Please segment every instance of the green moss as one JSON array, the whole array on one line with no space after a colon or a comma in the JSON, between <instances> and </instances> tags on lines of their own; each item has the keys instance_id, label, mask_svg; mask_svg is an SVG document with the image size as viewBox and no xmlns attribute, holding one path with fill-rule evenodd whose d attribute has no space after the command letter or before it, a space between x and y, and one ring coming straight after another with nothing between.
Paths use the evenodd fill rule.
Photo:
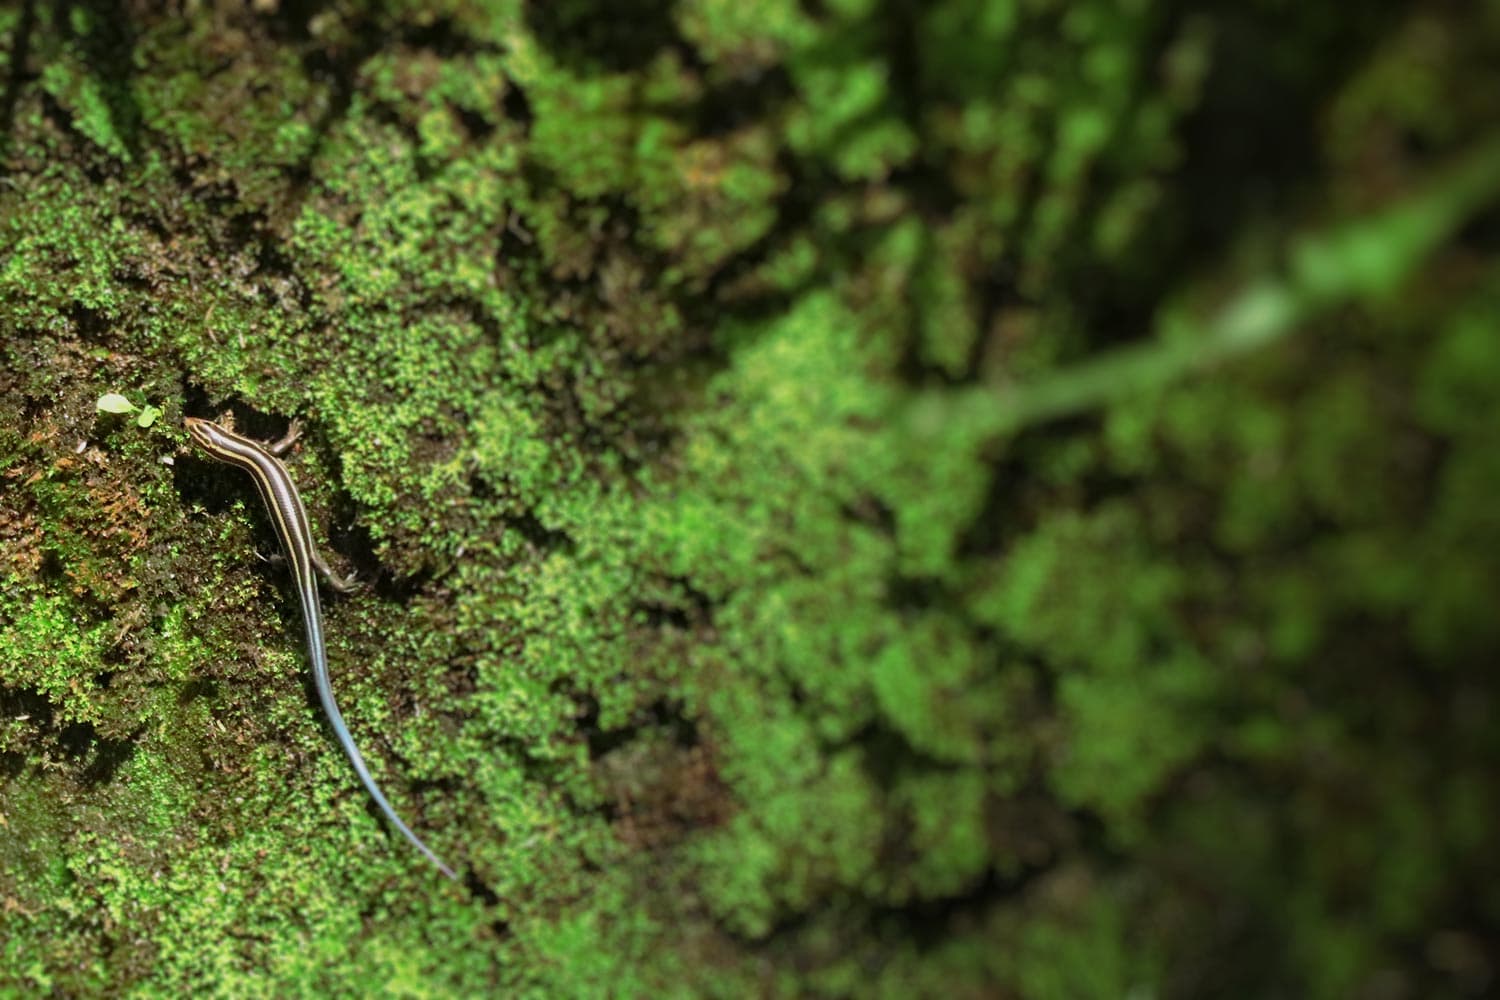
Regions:
<instances>
[{"instance_id":1,"label":"green moss","mask_svg":"<svg viewBox=\"0 0 1500 1000\"><path fill-rule=\"evenodd\" d=\"M1095 896L1082 873L1070 873L1073 882L1060 877L1051 888L1056 894L1051 907L1059 912L1041 914L1021 929L1013 968L1015 985L1027 996L1042 998L1126 996L1149 988L1159 977L1152 955L1142 953L1130 943L1128 932L1129 914L1108 896Z\"/></svg>"},{"instance_id":2,"label":"green moss","mask_svg":"<svg viewBox=\"0 0 1500 1000\"><path fill-rule=\"evenodd\" d=\"M1105 995L1478 995L1495 916L1493 683L1499 353L1493 335L1496 23L1444 10L1334 18L1270 3L1187 12L1159 3L684 3L626 18L592 4L402 3L371 6L230 5L177 18L94 3L0 12L0 477L0 992L250 995ZM446 886L374 816L309 696L298 606L252 484L238 471L189 454L178 421L230 406L248 434L274 438L297 415L307 431L288 461L326 555L373 586L324 601L331 667L349 727L397 809L466 879ZM94 411L110 390L164 408L150 429Z\"/></svg>"},{"instance_id":3,"label":"green moss","mask_svg":"<svg viewBox=\"0 0 1500 1000\"><path fill-rule=\"evenodd\" d=\"M101 663L107 625L100 622L85 630L79 630L80 607L65 596L39 594L37 588L24 586L14 578L6 580L6 589L22 604L7 627L4 657L0 662L0 680L7 686L33 689L60 709L64 721L91 722L98 720L99 713L88 690L80 681L80 675Z\"/></svg>"}]
</instances>

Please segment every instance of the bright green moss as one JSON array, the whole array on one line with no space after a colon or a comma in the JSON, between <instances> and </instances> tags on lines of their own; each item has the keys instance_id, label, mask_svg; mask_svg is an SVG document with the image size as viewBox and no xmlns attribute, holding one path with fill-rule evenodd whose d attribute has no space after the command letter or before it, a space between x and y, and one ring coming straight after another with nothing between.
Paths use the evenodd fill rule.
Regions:
<instances>
[{"instance_id":1,"label":"bright green moss","mask_svg":"<svg viewBox=\"0 0 1500 1000\"><path fill-rule=\"evenodd\" d=\"M100 713L88 686L82 679L86 671L100 664L108 627L105 622L79 628L84 617L78 604L64 595L49 595L12 577L5 582L12 608L5 629L0 658L0 682L11 688L22 687L35 690L59 710L64 721L97 722Z\"/></svg>"}]
</instances>

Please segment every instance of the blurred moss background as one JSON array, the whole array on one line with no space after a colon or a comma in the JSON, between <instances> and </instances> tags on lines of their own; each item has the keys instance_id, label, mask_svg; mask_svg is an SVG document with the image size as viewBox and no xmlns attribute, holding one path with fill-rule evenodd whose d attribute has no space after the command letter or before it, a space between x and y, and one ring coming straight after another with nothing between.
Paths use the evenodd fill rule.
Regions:
<instances>
[{"instance_id":1,"label":"blurred moss background","mask_svg":"<svg viewBox=\"0 0 1500 1000\"><path fill-rule=\"evenodd\" d=\"M839 0L182 2L10 0L0 18L0 995L529 996L1472 997L1494 990L1500 949L1500 717L1500 3L1099 0ZM373 814L311 698L295 598L249 480L187 453L179 419L229 405L249 432L271 438L300 414L309 430L292 465L332 561L375 582L324 610L336 688L356 737L400 812L466 879L448 886ZM165 411L155 423L95 411L107 391Z\"/></svg>"}]
</instances>

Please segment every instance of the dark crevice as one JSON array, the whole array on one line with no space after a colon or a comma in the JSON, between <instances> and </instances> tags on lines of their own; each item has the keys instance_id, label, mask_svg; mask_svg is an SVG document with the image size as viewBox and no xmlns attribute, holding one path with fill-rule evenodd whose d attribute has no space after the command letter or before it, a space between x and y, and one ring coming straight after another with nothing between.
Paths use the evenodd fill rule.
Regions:
<instances>
[{"instance_id":1,"label":"dark crevice","mask_svg":"<svg viewBox=\"0 0 1500 1000\"><path fill-rule=\"evenodd\" d=\"M20 752L6 750L8 751L0 751L0 780L9 780L18 777L24 772L27 759L26 755Z\"/></svg>"},{"instance_id":2,"label":"dark crevice","mask_svg":"<svg viewBox=\"0 0 1500 1000\"><path fill-rule=\"evenodd\" d=\"M500 898L480 877L475 871L468 871L463 878L463 884L473 898L488 907L499 906ZM496 920L491 923L491 927L498 937L504 938L510 934L510 926L508 922L503 920Z\"/></svg>"},{"instance_id":3,"label":"dark crevice","mask_svg":"<svg viewBox=\"0 0 1500 1000\"><path fill-rule=\"evenodd\" d=\"M48 549L42 555L37 574L40 579L46 580L59 584L66 584L67 578L66 568L59 554L54 550Z\"/></svg>"},{"instance_id":4,"label":"dark crevice","mask_svg":"<svg viewBox=\"0 0 1500 1000\"><path fill-rule=\"evenodd\" d=\"M643 582L640 587L642 594L632 605L632 610L645 614L647 627L651 629L673 628L684 631L694 631L709 626L719 602L694 584L691 578L683 576L669 576Z\"/></svg>"},{"instance_id":5,"label":"dark crevice","mask_svg":"<svg viewBox=\"0 0 1500 1000\"><path fill-rule=\"evenodd\" d=\"M502 99L501 109L507 122L519 127L522 139L527 137L534 120L534 113L524 89L508 77L507 84Z\"/></svg>"},{"instance_id":6,"label":"dark crevice","mask_svg":"<svg viewBox=\"0 0 1500 1000\"><path fill-rule=\"evenodd\" d=\"M101 738L96 738L93 756L81 775L81 780L85 786L94 787L111 782L119 769L135 752L137 738L145 727L141 727L127 739L116 740Z\"/></svg>"},{"instance_id":7,"label":"dark crevice","mask_svg":"<svg viewBox=\"0 0 1500 1000\"><path fill-rule=\"evenodd\" d=\"M643 68L665 49L674 48L691 59L691 49L678 34L673 15L674 4L650 0L616 0L607 4L595 0L534 0L526 5L526 20L541 44L576 72L591 75L609 72L627 72Z\"/></svg>"},{"instance_id":8,"label":"dark crevice","mask_svg":"<svg viewBox=\"0 0 1500 1000\"><path fill-rule=\"evenodd\" d=\"M68 304L65 311L78 337L86 343L99 347L106 347L112 344L115 324L111 319L100 312L76 302Z\"/></svg>"},{"instance_id":9,"label":"dark crevice","mask_svg":"<svg viewBox=\"0 0 1500 1000\"><path fill-rule=\"evenodd\" d=\"M521 514L511 515L502 519L506 530L517 531L538 553L547 554L560 552L570 554L574 551L575 544L572 538L564 532L547 528L531 511Z\"/></svg>"},{"instance_id":10,"label":"dark crevice","mask_svg":"<svg viewBox=\"0 0 1500 1000\"><path fill-rule=\"evenodd\" d=\"M187 705L200 699L214 700L218 693L218 682L211 678L199 678L188 681L179 691L177 697L178 705Z\"/></svg>"},{"instance_id":11,"label":"dark crevice","mask_svg":"<svg viewBox=\"0 0 1500 1000\"><path fill-rule=\"evenodd\" d=\"M30 78L27 67L30 54L30 42L36 24L35 9L35 0L23 0L20 15L10 41L9 68L3 93L0 97L0 176L10 173L8 159L12 144L16 109L21 90Z\"/></svg>"},{"instance_id":12,"label":"dark crevice","mask_svg":"<svg viewBox=\"0 0 1500 1000\"><path fill-rule=\"evenodd\" d=\"M384 5L380 0L373 0L363 8L361 19L352 31L347 45L341 47L324 44L313 45L306 29L314 11L323 7L321 3L289 4L280 12L279 23L304 47L303 66L309 78L325 80L330 90L325 108L312 125L306 150L296 164L288 169L291 186L285 197L283 215L289 216L307 198L313 179L312 167L325 147L330 133L346 118L353 103L359 73L364 64L387 44L386 28L383 23Z\"/></svg>"},{"instance_id":13,"label":"dark crevice","mask_svg":"<svg viewBox=\"0 0 1500 1000\"><path fill-rule=\"evenodd\" d=\"M495 126L485 117L479 113L463 107L453 106L452 109L458 118L471 142L477 145L487 141L495 130Z\"/></svg>"},{"instance_id":14,"label":"dark crevice","mask_svg":"<svg viewBox=\"0 0 1500 1000\"><path fill-rule=\"evenodd\" d=\"M351 530L349 542L335 541L335 547L341 551L362 553L371 552L370 573L362 559L356 566L359 581L364 585L370 587L381 601L402 606L407 605L427 591L436 577L432 569L424 568L411 573L399 575L385 572L373 559L373 541L367 530L361 525L357 525Z\"/></svg>"},{"instance_id":15,"label":"dark crevice","mask_svg":"<svg viewBox=\"0 0 1500 1000\"><path fill-rule=\"evenodd\" d=\"M1313 6L1285 8L1294 23L1268 17L1255 8L1232 4L1216 13L1214 58L1198 105L1181 130L1185 156L1167 186L1173 191L1173 218L1162 227L1175 235L1170 241L1158 237L1148 256L1158 276L1194 270L1194 263L1220 253L1245 226L1246 219L1275 217L1294 207L1322 171L1318 133L1329 94L1366 59L1370 49L1409 7L1391 0L1339 11ZM1144 287L1159 288L1161 281L1134 275Z\"/></svg>"},{"instance_id":16,"label":"dark crevice","mask_svg":"<svg viewBox=\"0 0 1500 1000\"><path fill-rule=\"evenodd\" d=\"M0 717L11 719L25 719L40 729L49 729L52 724L54 710L50 701L38 691L29 689L0 688Z\"/></svg>"},{"instance_id":17,"label":"dark crevice","mask_svg":"<svg viewBox=\"0 0 1500 1000\"><path fill-rule=\"evenodd\" d=\"M757 73L753 78L738 77L710 86L700 99L673 116L683 120L697 137L705 139L722 138L742 128L762 123L774 117L795 94L790 77L783 67L777 66Z\"/></svg>"},{"instance_id":18,"label":"dark crevice","mask_svg":"<svg viewBox=\"0 0 1500 1000\"><path fill-rule=\"evenodd\" d=\"M131 85L135 70L133 59L136 42L133 20L125 5L115 0L61 0L54 8L52 23L68 40L77 44L83 67L98 82L97 94L102 99L112 129L132 158L139 157L142 148L141 141L145 129L143 113L135 99ZM82 33L75 34L75 25L81 22L87 26ZM74 12L82 12L83 16L75 19Z\"/></svg>"},{"instance_id":19,"label":"dark crevice","mask_svg":"<svg viewBox=\"0 0 1500 1000\"><path fill-rule=\"evenodd\" d=\"M97 150L93 141L81 132L75 124L73 116L58 100L48 93L42 92L39 97L44 118L66 147L65 155L78 166L79 170L91 187L102 188L122 178L124 171L121 161Z\"/></svg>"},{"instance_id":20,"label":"dark crevice","mask_svg":"<svg viewBox=\"0 0 1500 1000\"><path fill-rule=\"evenodd\" d=\"M67 725L57 735L57 745L60 752L64 757L78 761L86 755L94 740L95 728L91 723L80 722Z\"/></svg>"},{"instance_id":21,"label":"dark crevice","mask_svg":"<svg viewBox=\"0 0 1500 1000\"><path fill-rule=\"evenodd\" d=\"M478 44L458 27L450 17L436 17L428 23L410 27L404 27L400 35L400 41L413 48L426 50L443 59L453 59L483 51L493 51L495 47L485 44Z\"/></svg>"},{"instance_id":22,"label":"dark crevice","mask_svg":"<svg viewBox=\"0 0 1500 1000\"><path fill-rule=\"evenodd\" d=\"M686 714L682 703L665 700L658 700L636 712L628 725L618 729L605 730L598 727L598 703L590 697L583 700L584 710L578 722L578 728L585 734L591 759L596 760L642 738L648 733L654 736L668 735L672 745L680 749L690 749L698 746L702 743L697 721Z\"/></svg>"}]
</instances>

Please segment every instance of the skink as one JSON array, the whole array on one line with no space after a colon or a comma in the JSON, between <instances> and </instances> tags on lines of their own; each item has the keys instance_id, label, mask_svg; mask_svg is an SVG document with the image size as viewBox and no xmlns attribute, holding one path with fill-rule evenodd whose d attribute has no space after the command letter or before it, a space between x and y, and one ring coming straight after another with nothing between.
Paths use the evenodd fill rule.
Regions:
<instances>
[{"instance_id":1,"label":"skink","mask_svg":"<svg viewBox=\"0 0 1500 1000\"><path fill-rule=\"evenodd\" d=\"M213 458L248 471L265 503L294 577L303 610L307 646L317 693L336 736L369 794L392 824L449 878L457 881L457 876L397 815L371 775L345 723L333 695L321 625L321 609L314 571L322 575L336 591L345 592L355 589L353 581L339 578L319 554L310 530L308 517L292 478L278 458L293 445L301 429L295 420L282 440L264 446L212 421L188 416L184 424L195 443Z\"/></svg>"}]
</instances>

